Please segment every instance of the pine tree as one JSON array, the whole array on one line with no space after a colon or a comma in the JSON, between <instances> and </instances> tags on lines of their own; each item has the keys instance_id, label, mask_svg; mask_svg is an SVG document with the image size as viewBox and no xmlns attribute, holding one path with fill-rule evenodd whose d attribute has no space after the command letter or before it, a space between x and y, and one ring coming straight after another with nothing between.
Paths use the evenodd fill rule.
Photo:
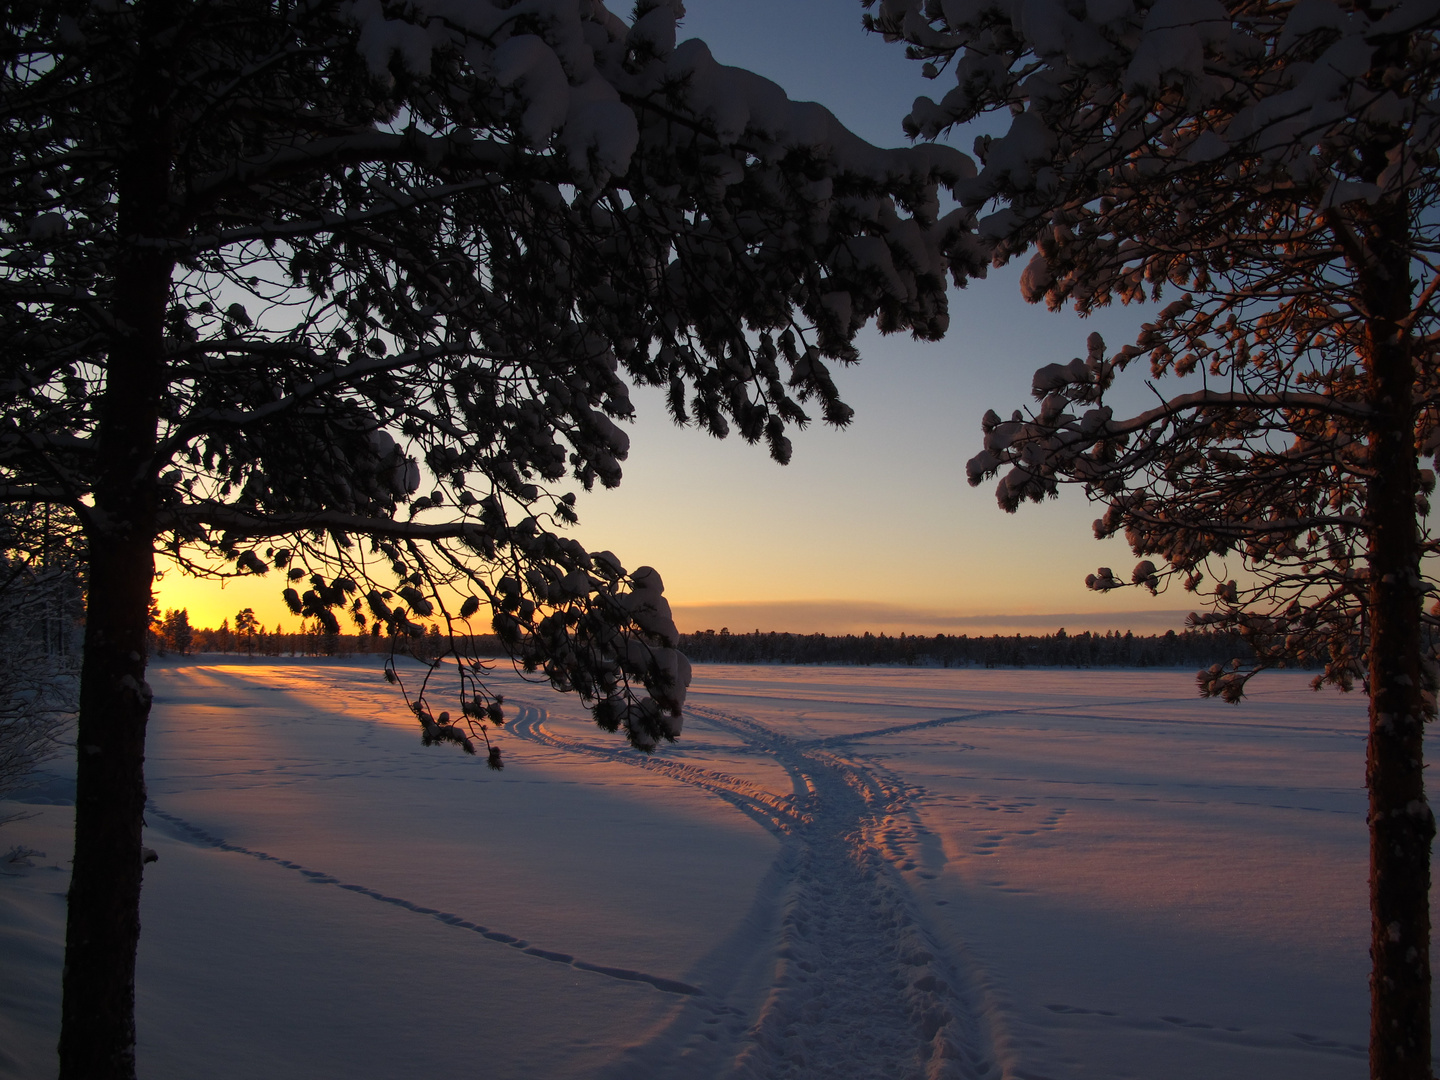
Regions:
<instances>
[{"instance_id":1,"label":"pine tree","mask_svg":"<svg viewBox=\"0 0 1440 1080\"><path fill-rule=\"evenodd\" d=\"M1424 597L1435 590L1422 560L1436 550L1425 519L1435 474L1419 462L1440 450L1437 343L1440 20L1433 4L1402 1L1125 0L1083 4L883 0L870 25L905 43L929 76L955 81L940 101L918 99L906 126L925 138L993 111L1010 117L1005 135L975 142L983 168L957 192L961 205L981 213L965 272L1031 254L1021 279L1026 298L1087 313L1103 305L1175 298L1129 343L1113 352L1093 334L1085 356L1035 372L1035 405L1006 419L992 412L984 420L985 449L968 464L972 484L1001 472L997 498L1007 511L1073 483L1106 507L1095 535L1124 534L1140 561L1128 581L1104 567L1087 582L1099 591L1131 585L1155 591L1174 580L1213 599L1199 624L1241 633L1259 657L1201 672L1201 692L1235 702L1257 670L1299 661L1325 664L1317 683L1365 686L1370 708L1367 777L1371 837L1372 985L1371 1076L1391 1080L1427 1080L1431 1075L1428 887L1434 820L1423 787L1422 724L1435 713L1432 658L1422 646ZM1106 403L1107 390L1145 359L1158 396L1153 407L1124 417ZM1187 381L1164 395L1165 379Z\"/></svg>"},{"instance_id":2,"label":"pine tree","mask_svg":"<svg viewBox=\"0 0 1440 1080\"><path fill-rule=\"evenodd\" d=\"M6 674L0 682L0 798L6 798L25 785L32 771L45 760L61 753L73 728L76 690L76 632L80 619L81 594L75 563L52 551L47 559L31 559L34 554L23 541L15 547L4 543L17 535L0 527L0 655L5 656ZM15 818L0 816L0 825Z\"/></svg>"},{"instance_id":3,"label":"pine tree","mask_svg":"<svg viewBox=\"0 0 1440 1080\"><path fill-rule=\"evenodd\" d=\"M235 633L243 641L247 654L254 656L256 635L260 628L256 617L252 608L247 608L238 611L235 622Z\"/></svg>"},{"instance_id":4,"label":"pine tree","mask_svg":"<svg viewBox=\"0 0 1440 1080\"><path fill-rule=\"evenodd\" d=\"M279 573L292 611L334 632L341 616L406 632L420 618L463 624L484 609L517 658L592 704L598 722L644 748L675 734L687 677L658 573L591 552L557 530L575 520L575 488L620 482L632 382L665 388L673 418L766 444L777 461L789 458L788 431L817 415L836 426L850 419L828 365L856 360L852 337L868 321L933 339L945 330L948 256L964 215L938 220L937 186L961 179L970 162L946 149L877 150L759 77L717 65L700 42L675 43L679 3L640 0L628 25L594 0L530 3L361 0L13 0L0 14L0 178L1 502L69 507L88 541L88 612L80 696L76 850L70 896L61 1052L63 1078L133 1076L133 967L138 928L147 615L157 547L200 572ZM494 715L477 667L462 715L473 726Z\"/></svg>"},{"instance_id":5,"label":"pine tree","mask_svg":"<svg viewBox=\"0 0 1440 1080\"><path fill-rule=\"evenodd\" d=\"M160 627L159 633L165 649L183 656L189 653L194 641L194 628L189 624L188 609L171 609L166 612Z\"/></svg>"}]
</instances>

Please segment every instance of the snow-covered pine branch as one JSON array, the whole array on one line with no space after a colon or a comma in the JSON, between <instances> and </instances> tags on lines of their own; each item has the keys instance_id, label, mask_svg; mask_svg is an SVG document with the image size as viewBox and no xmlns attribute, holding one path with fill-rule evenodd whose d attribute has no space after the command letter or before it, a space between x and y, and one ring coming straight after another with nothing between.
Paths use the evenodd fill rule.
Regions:
<instances>
[{"instance_id":1,"label":"snow-covered pine branch","mask_svg":"<svg viewBox=\"0 0 1440 1080\"><path fill-rule=\"evenodd\" d=\"M955 186L960 205L978 217L963 274L1024 257L1024 297L1085 314L1112 302L1175 300L1113 355L1093 336L1088 357L1036 372L1037 408L984 420L985 448L969 465L972 483L1003 470L997 497L1007 511L1073 482L1106 507L1096 535L1124 534L1140 562L1128 580L1105 568L1087 582L1093 589L1161 588L1174 578L1212 598L1197 624L1241 633L1257 651L1257 665L1201 672L1200 692L1234 702L1259 668L1323 658L1322 680L1347 688L1362 679L1370 699L1369 783L1374 921L1371 1074L1375 1080L1429 1080L1431 1070L1428 881L1433 820L1422 782L1422 723L1436 712L1434 659L1421 646L1422 607L1436 590L1421 556L1436 550L1427 519L1435 475L1418 461L1440 453L1434 252L1440 236L1440 9L1425 0L1260 2L1209 0L984 0L881 0L869 24L906 47L948 91L917 100L906 127L926 139L991 112L1010 116L1005 134L976 140L980 171ZM1186 376L1204 389L1169 393L1157 408L1118 420L1105 403L1111 384L1143 356L1153 380Z\"/></svg>"},{"instance_id":2,"label":"snow-covered pine branch","mask_svg":"<svg viewBox=\"0 0 1440 1080\"><path fill-rule=\"evenodd\" d=\"M628 24L595 0L317 0L313 3L153 0L75 6L63 0L16 0L0 16L0 338L0 491L70 507L88 533L88 611L82 691L77 838L61 1058L66 1080L133 1064L129 984L139 883L147 609L157 547L199 573L271 573L291 610L332 630L342 618L408 635L426 620L490 623L522 665L585 697L599 722L647 749L676 734L688 676L657 574L586 550L562 531L575 521L576 490L622 481L633 384L663 387L674 419L760 442L782 463L792 454L790 435L815 417L840 426L851 418L834 370L858 358L852 340L866 323L935 339L947 329L946 289L974 216L964 207L940 216L940 192L975 176L969 157L944 147L876 148L853 136L819 105L791 102L774 83L716 62L702 42L676 42L679 2L641 0ZM468 667L456 731L482 734L503 716L478 667Z\"/></svg>"}]
</instances>

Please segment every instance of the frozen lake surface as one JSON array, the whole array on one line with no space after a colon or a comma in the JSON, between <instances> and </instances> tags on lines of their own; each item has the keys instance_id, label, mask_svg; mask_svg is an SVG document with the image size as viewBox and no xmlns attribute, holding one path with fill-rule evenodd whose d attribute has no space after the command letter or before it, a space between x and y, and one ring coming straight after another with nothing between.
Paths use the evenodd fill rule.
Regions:
<instances>
[{"instance_id":1,"label":"frozen lake surface","mask_svg":"<svg viewBox=\"0 0 1440 1080\"><path fill-rule=\"evenodd\" d=\"M161 856L146 872L137 999L144 1080L288 1078L889 1078L1213 1080L1224 1076L1361 1080L1368 1024L1363 698L1308 691L1304 675L1265 675L1239 708L1196 699L1191 672L697 667L681 742L645 757L595 727L574 700L500 673L508 713L503 774L446 746L427 749L377 668L336 663L199 663L154 668L147 841ZM0 1075L52 1077L69 807L42 803L65 787L58 779L19 807L38 816L4 827L0 840L48 852L32 869L0 878Z\"/></svg>"}]
</instances>

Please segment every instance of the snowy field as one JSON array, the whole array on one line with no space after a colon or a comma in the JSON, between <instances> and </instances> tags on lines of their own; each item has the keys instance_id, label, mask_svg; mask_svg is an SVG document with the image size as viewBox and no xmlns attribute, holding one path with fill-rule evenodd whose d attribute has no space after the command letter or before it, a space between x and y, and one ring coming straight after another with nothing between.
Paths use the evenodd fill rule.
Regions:
<instances>
[{"instance_id":1,"label":"snowy field","mask_svg":"<svg viewBox=\"0 0 1440 1080\"><path fill-rule=\"evenodd\" d=\"M448 747L426 749L376 668L335 663L198 664L154 668L148 842L161 856L146 872L138 997L142 1078L400 1078L884 1077L1361 1080L1367 1029L1363 699L1308 692L1303 676L1268 675L1240 708L1197 700L1190 672L698 667L682 742L649 758L620 747L567 698L502 675L510 708L502 775ZM53 1077L69 806L59 777L16 806L37 816L0 829L0 852L18 843L48 854L0 882L0 1076Z\"/></svg>"}]
</instances>

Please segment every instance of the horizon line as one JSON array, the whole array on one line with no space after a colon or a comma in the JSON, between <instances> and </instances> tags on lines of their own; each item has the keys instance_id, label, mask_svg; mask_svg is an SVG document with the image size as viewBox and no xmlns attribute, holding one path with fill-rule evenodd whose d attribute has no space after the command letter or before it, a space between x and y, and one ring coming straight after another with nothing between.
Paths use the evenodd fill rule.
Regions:
<instances>
[{"instance_id":1,"label":"horizon line","mask_svg":"<svg viewBox=\"0 0 1440 1080\"><path fill-rule=\"evenodd\" d=\"M672 614L682 633L727 628L734 632L750 632L762 625L777 626L790 623L786 629L765 632L848 634L869 631L939 632L956 631L1044 630L1052 633L1061 628L1078 627L1080 632L1098 630L1185 629L1187 616L1196 609L1155 608L1076 612L961 613L934 608L872 601L810 600L694 603L671 603Z\"/></svg>"}]
</instances>

